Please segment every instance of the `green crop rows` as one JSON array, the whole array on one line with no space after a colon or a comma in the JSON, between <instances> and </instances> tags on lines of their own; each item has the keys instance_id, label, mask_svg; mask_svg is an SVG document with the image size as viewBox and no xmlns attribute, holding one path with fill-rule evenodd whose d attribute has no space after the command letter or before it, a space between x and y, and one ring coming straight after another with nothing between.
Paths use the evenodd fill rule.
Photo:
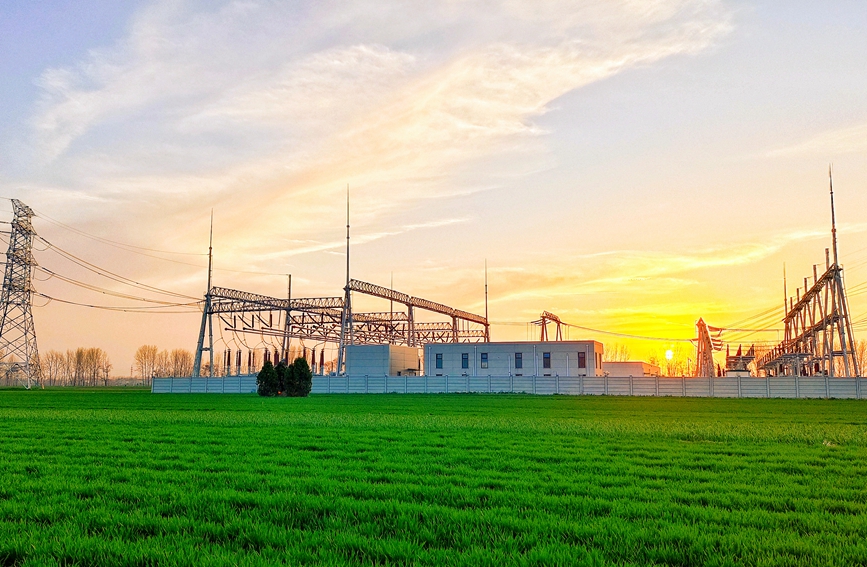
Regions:
<instances>
[{"instance_id":1,"label":"green crop rows","mask_svg":"<svg viewBox=\"0 0 867 567\"><path fill-rule=\"evenodd\" d=\"M867 402L832 400L751 400L483 395L316 396L300 399L221 395L156 395L139 391L6 391L0 392L0 565L270 565L274 564L491 565L867 565Z\"/></svg>"}]
</instances>

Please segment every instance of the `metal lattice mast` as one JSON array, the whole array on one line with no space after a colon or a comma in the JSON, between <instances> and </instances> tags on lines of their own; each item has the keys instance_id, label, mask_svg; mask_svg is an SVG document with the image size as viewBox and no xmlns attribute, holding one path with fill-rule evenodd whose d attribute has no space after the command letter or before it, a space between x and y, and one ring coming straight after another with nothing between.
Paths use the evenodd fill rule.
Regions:
<instances>
[{"instance_id":1,"label":"metal lattice mast","mask_svg":"<svg viewBox=\"0 0 867 567\"><path fill-rule=\"evenodd\" d=\"M33 269L36 264L32 254L32 244L35 232L32 226L33 210L17 199L12 199L14 215L8 249L6 253L7 260L0 302L2 313L0 317L0 350L5 356L2 368L5 375L24 382L27 388L41 381L41 374L35 329L32 314L32 277Z\"/></svg>"}]
</instances>

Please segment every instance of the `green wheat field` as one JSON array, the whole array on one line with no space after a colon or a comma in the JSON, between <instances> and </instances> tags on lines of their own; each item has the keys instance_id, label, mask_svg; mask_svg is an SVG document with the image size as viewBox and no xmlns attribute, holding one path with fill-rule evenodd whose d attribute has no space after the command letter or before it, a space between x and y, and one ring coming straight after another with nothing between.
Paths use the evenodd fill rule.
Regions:
<instances>
[{"instance_id":1,"label":"green wheat field","mask_svg":"<svg viewBox=\"0 0 867 567\"><path fill-rule=\"evenodd\" d=\"M295 399L229 395L155 395L139 390L6 390L0 394L0 565L686 565L867 565L867 402L836 400L752 400L494 395L334 395Z\"/></svg>"}]
</instances>

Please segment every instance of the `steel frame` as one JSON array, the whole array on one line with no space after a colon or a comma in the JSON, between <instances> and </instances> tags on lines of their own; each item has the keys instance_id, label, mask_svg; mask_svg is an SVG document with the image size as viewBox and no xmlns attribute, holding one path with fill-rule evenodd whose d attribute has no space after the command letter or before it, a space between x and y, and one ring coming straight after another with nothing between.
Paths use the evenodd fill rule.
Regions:
<instances>
[{"instance_id":1,"label":"steel frame","mask_svg":"<svg viewBox=\"0 0 867 567\"><path fill-rule=\"evenodd\" d=\"M357 280L350 280L347 289L399 303L406 307L407 311L370 312L352 313L350 304L342 297L324 297L283 299L222 287L212 287L205 296L202 325L196 352L196 359L200 365L203 352L212 349L204 344L206 323L211 328L213 316L217 316L224 330L233 333L253 334L284 339L281 357L287 358L289 342L292 338L340 344L391 344L416 347L427 343L448 342L478 342L488 340L489 326L486 318L439 303L415 297L380 286ZM414 321L416 308L450 316L452 321L432 322ZM224 359L228 361L227 368L233 366L231 356L224 354ZM234 366L241 366L236 359Z\"/></svg>"},{"instance_id":2,"label":"steel frame","mask_svg":"<svg viewBox=\"0 0 867 567\"><path fill-rule=\"evenodd\" d=\"M838 363L842 368L844 376L861 376L855 355L854 340L843 281L843 269L835 263L827 266L825 273L818 278L814 266L814 284L807 290L808 280L804 279L805 292L802 297L798 288L795 298L789 298L787 312L784 319L785 331L783 341L762 356L756 365L770 375L819 375L836 376Z\"/></svg>"}]
</instances>

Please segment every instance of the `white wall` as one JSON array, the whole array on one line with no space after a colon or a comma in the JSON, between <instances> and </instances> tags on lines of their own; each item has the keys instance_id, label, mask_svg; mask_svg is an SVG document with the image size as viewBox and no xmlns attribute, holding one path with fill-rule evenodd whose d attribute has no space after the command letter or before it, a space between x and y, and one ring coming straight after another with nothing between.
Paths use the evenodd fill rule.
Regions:
<instances>
[{"instance_id":1,"label":"white wall","mask_svg":"<svg viewBox=\"0 0 867 567\"><path fill-rule=\"evenodd\" d=\"M425 373L429 376L507 376L512 375L537 376L593 376L603 374L599 364L603 355L603 345L595 341L553 341L547 342L457 343L435 343L424 345L424 359ZM579 368L579 353L584 353L586 368ZM516 353L522 354L522 368L516 368ZM550 368L544 368L545 353L550 353ZM462 368L462 354L467 354L468 368ZM442 354L442 368L436 368L438 354ZM483 354L487 354L487 368L484 367Z\"/></svg>"},{"instance_id":2,"label":"white wall","mask_svg":"<svg viewBox=\"0 0 867 567\"><path fill-rule=\"evenodd\" d=\"M362 375L381 376L388 375L397 376L405 374L408 369L418 370L419 364L418 348L393 345L346 345L346 370L349 375Z\"/></svg>"},{"instance_id":3,"label":"white wall","mask_svg":"<svg viewBox=\"0 0 867 567\"><path fill-rule=\"evenodd\" d=\"M623 362L603 362L603 370L611 376L618 376L622 377L633 376L657 376L661 373L659 366L653 365L640 361L627 361Z\"/></svg>"},{"instance_id":4,"label":"white wall","mask_svg":"<svg viewBox=\"0 0 867 567\"><path fill-rule=\"evenodd\" d=\"M867 399L867 378L793 377L766 378L744 377L722 378L615 377L469 376L409 376L391 377L371 376L315 376L311 394L347 393L456 393L467 392L490 393L507 392L541 394L705 397L756 398L834 398ZM256 393L256 375L239 377L209 378L154 378L152 385L152 393Z\"/></svg>"}]
</instances>

